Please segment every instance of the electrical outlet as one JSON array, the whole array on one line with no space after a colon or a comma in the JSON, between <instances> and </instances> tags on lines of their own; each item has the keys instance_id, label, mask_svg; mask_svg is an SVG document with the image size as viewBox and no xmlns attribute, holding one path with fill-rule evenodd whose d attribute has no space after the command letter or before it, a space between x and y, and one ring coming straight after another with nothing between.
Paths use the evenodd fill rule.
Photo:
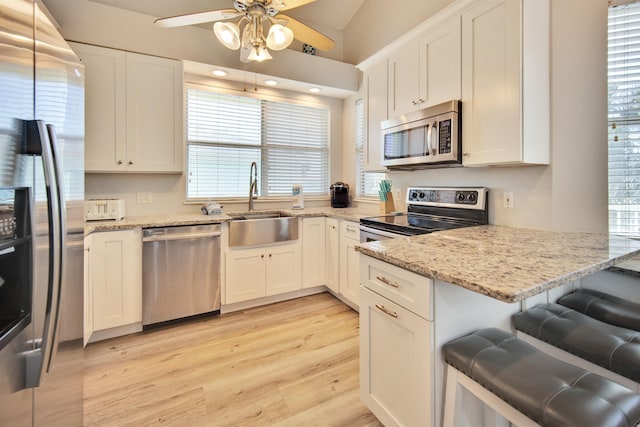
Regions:
<instances>
[{"instance_id":1,"label":"electrical outlet","mask_svg":"<svg viewBox=\"0 0 640 427\"><path fill-rule=\"evenodd\" d=\"M394 190L394 197L396 201L400 201L401 199L401 189L398 188Z\"/></svg>"},{"instance_id":2,"label":"electrical outlet","mask_svg":"<svg viewBox=\"0 0 640 427\"><path fill-rule=\"evenodd\" d=\"M513 208L514 206L514 196L513 192L504 192L503 195L503 202L504 208Z\"/></svg>"},{"instance_id":3,"label":"electrical outlet","mask_svg":"<svg viewBox=\"0 0 640 427\"><path fill-rule=\"evenodd\" d=\"M152 193L150 192L137 192L136 195L136 200L138 204L148 204L152 202Z\"/></svg>"}]
</instances>

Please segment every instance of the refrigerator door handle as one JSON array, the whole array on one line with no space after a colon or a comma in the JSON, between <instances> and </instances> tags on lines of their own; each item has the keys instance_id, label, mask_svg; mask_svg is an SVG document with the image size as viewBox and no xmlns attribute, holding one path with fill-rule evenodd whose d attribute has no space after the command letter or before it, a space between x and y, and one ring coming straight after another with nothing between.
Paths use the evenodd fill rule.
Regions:
<instances>
[{"instance_id":1,"label":"refrigerator door handle","mask_svg":"<svg viewBox=\"0 0 640 427\"><path fill-rule=\"evenodd\" d=\"M60 203L61 199L59 180L59 168L56 164L55 147L55 133L53 141L50 136L53 129L46 126L42 120L35 120L27 122L27 142L30 153L42 156L45 182L48 201L49 231L49 276L46 308L42 341L36 340L33 350L29 351L26 356L26 387L37 387L42 383L45 373L49 371L51 361L57 347L57 322L58 324L62 268L63 231L64 219Z\"/></svg>"}]
</instances>

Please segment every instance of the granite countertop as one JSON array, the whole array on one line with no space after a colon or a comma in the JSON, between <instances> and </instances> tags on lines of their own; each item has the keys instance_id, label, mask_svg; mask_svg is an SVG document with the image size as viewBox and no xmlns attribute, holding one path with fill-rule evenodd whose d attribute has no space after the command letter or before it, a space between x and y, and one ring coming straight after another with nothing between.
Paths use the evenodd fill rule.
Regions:
<instances>
[{"instance_id":1,"label":"granite countertop","mask_svg":"<svg viewBox=\"0 0 640 427\"><path fill-rule=\"evenodd\" d=\"M513 303L612 266L640 254L640 241L606 234L556 232L488 225L444 231L418 236L364 243L355 248L364 254L428 277L436 278L497 299L506 302Z\"/></svg>"},{"instance_id":2,"label":"granite countertop","mask_svg":"<svg viewBox=\"0 0 640 427\"><path fill-rule=\"evenodd\" d=\"M206 224L221 223L230 221L233 216L238 216L248 212L237 212L233 213L217 215L189 214L162 215L127 217L122 220L90 221L85 221L85 236L96 231L112 231L139 227L144 228L172 226ZM273 213L281 212L289 215L299 217L316 217L323 216L358 222L362 217L373 216L377 215L377 211L370 210L366 210L359 208L344 208L316 207L296 210L290 209L258 210L254 212Z\"/></svg>"}]
</instances>

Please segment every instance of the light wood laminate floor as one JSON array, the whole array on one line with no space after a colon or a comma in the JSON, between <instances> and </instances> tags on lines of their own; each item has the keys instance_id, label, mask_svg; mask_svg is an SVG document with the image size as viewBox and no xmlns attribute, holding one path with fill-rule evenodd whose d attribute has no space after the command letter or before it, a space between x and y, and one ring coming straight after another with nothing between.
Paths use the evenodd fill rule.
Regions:
<instances>
[{"instance_id":1,"label":"light wood laminate floor","mask_svg":"<svg viewBox=\"0 0 640 427\"><path fill-rule=\"evenodd\" d=\"M85 351L84 411L86 426L141 426L162 424L186 426L382 426L359 400L359 361L358 314L327 293L293 300L211 318L194 320L174 326L92 344Z\"/></svg>"}]
</instances>

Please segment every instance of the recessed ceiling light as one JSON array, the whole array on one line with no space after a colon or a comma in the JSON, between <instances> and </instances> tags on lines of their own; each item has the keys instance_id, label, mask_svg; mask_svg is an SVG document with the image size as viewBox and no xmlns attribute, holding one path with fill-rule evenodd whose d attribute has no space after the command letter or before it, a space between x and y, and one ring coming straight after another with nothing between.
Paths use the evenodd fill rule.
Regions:
<instances>
[{"instance_id":1,"label":"recessed ceiling light","mask_svg":"<svg viewBox=\"0 0 640 427\"><path fill-rule=\"evenodd\" d=\"M218 69L212 71L212 74L216 75L214 76L222 77L226 76L228 73L226 71Z\"/></svg>"},{"instance_id":2,"label":"recessed ceiling light","mask_svg":"<svg viewBox=\"0 0 640 427\"><path fill-rule=\"evenodd\" d=\"M322 89L315 87L313 87L309 89L310 92L315 93L319 93L321 90Z\"/></svg>"},{"instance_id":3,"label":"recessed ceiling light","mask_svg":"<svg viewBox=\"0 0 640 427\"><path fill-rule=\"evenodd\" d=\"M264 83L269 86L274 86L278 85L278 82L275 80L271 80L271 79L269 80L265 80Z\"/></svg>"}]
</instances>

